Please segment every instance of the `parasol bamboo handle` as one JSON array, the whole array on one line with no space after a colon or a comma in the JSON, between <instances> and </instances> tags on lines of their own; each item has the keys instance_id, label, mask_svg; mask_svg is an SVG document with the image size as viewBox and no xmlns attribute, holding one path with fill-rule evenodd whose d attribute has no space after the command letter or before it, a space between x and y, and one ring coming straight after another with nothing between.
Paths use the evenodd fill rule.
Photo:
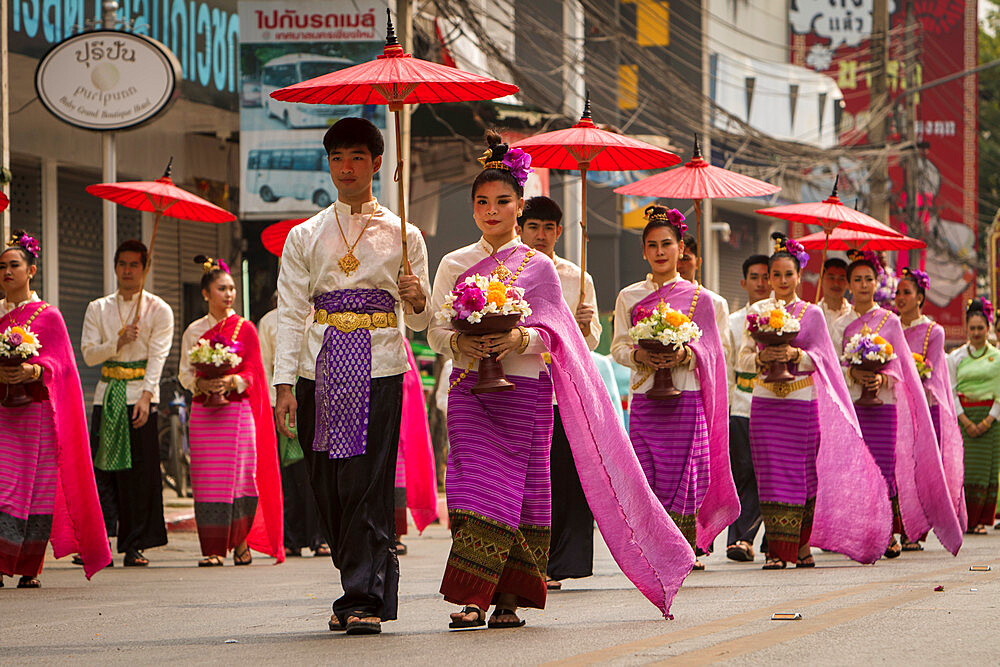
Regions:
<instances>
[{"instance_id":1,"label":"parasol bamboo handle","mask_svg":"<svg viewBox=\"0 0 1000 667\"><path fill-rule=\"evenodd\" d=\"M147 260L143 271L143 275L140 283L140 287L137 304L132 323L135 326L138 322L142 306L142 297L149 271L151 267L155 243L159 224L163 214L157 209L155 216L154 227L147 253Z\"/></svg>"},{"instance_id":2,"label":"parasol bamboo handle","mask_svg":"<svg viewBox=\"0 0 1000 667\"><path fill-rule=\"evenodd\" d=\"M581 263L580 261L581 272L580 291L578 304L584 303L585 295L585 278L587 270L587 245L588 241L587 224L587 166L581 167L582 187L581 234Z\"/></svg>"},{"instance_id":3,"label":"parasol bamboo handle","mask_svg":"<svg viewBox=\"0 0 1000 667\"><path fill-rule=\"evenodd\" d=\"M822 298L822 283L825 271L825 265L830 234L830 230L825 229L826 238L825 238L821 261L821 270L819 280L817 286L817 294L815 303L819 304Z\"/></svg>"},{"instance_id":4,"label":"parasol bamboo handle","mask_svg":"<svg viewBox=\"0 0 1000 667\"><path fill-rule=\"evenodd\" d=\"M405 189L403 165L403 152L400 115L402 108L393 110L395 128L397 165L395 177L398 187L399 208L401 225L401 241L403 265L406 274L411 275L412 271L408 256L405 203Z\"/></svg>"},{"instance_id":5,"label":"parasol bamboo handle","mask_svg":"<svg viewBox=\"0 0 1000 667\"><path fill-rule=\"evenodd\" d=\"M700 199L693 200L695 210L697 226L698 226L698 233L704 240L705 236L702 227L702 200ZM703 283L702 269L700 265L696 265L696 279L699 283ZM702 253L706 250L702 249Z\"/></svg>"}]
</instances>

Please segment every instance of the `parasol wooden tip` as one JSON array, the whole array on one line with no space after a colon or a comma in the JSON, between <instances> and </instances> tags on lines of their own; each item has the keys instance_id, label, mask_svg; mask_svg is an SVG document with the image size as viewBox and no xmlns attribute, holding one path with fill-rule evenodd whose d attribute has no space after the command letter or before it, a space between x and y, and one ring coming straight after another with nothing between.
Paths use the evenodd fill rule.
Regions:
<instances>
[{"instance_id":1,"label":"parasol wooden tip","mask_svg":"<svg viewBox=\"0 0 1000 667\"><path fill-rule=\"evenodd\" d=\"M831 197L838 197L838 189L839 183L840 173L838 172L835 177L834 184L832 190Z\"/></svg>"},{"instance_id":2,"label":"parasol wooden tip","mask_svg":"<svg viewBox=\"0 0 1000 667\"><path fill-rule=\"evenodd\" d=\"M397 38L391 18L391 11L388 7L386 10L387 18L386 47L401 46Z\"/></svg>"},{"instance_id":3,"label":"parasol wooden tip","mask_svg":"<svg viewBox=\"0 0 1000 667\"><path fill-rule=\"evenodd\" d=\"M703 158L702 154L699 136L697 133L694 133L694 145L692 158L694 159Z\"/></svg>"},{"instance_id":4,"label":"parasol wooden tip","mask_svg":"<svg viewBox=\"0 0 1000 667\"><path fill-rule=\"evenodd\" d=\"M172 171L172 165L174 158L171 154L168 163L164 171L162 178L170 178Z\"/></svg>"}]
</instances>

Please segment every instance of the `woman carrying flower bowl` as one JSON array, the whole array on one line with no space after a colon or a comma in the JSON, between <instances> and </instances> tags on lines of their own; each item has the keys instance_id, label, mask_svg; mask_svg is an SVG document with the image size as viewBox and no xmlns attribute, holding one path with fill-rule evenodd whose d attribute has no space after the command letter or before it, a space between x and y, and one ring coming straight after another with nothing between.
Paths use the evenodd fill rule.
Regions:
<instances>
[{"instance_id":1,"label":"woman carrying flower bowl","mask_svg":"<svg viewBox=\"0 0 1000 667\"><path fill-rule=\"evenodd\" d=\"M882 472L893 507L892 532L919 537L932 528L943 545L954 554L961 546L962 532L948 489L925 393L898 317L875 304L874 297L881 265L873 252L849 252L848 280L854 299L852 310L837 320L832 327L833 337L843 353L849 352L854 361L876 357L888 360L880 371L865 370L858 362L845 365L845 373L856 413L868 448ZM884 553L887 558L897 558L902 551L899 543L893 536ZM859 404L865 387L876 396L880 404Z\"/></svg>"},{"instance_id":2,"label":"woman carrying flower bowl","mask_svg":"<svg viewBox=\"0 0 1000 667\"><path fill-rule=\"evenodd\" d=\"M632 369L629 432L634 449L653 493L669 513L693 549L707 551L717 535L739 515L739 505L728 457L728 407L724 353L711 299L702 298L700 287L682 279L677 271L677 261L683 252L682 234L687 229L681 212L658 205L645 209L648 222L643 231L643 256L652 270L645 281L625 287L617 297L611 353L616 361ZM639 346L629 330L646 318L662 303L693 321L701 333L697 341L657 353ZM657 370L668 370L672 375L673 386L681 392L679 397L657 401L648 397ZM694 569L705 569L698 560Z\"/></svg>"},{"instance_id":3,"label":"woman carrying flower bowl","mask_svg":"<svg viewBox=\"0 0 1000 667\"><path fill-rule=\"evenodd\" d=\"M55 557L79 553L88 579L111 562L111 554L97 492L89 444L82 388L69 336L61 312L40 299L30 288L40 250L39 242L18 229L0 255L0 286L6 297L0 301L0 335L10 343L32 347L35 355L15 366L0 365L0 394L5 394L4 386L24 385L30 402L19 407L0 406L0 524L10 528L2 536L3 547L0 551L0 587L4 576L19 575L18 588L38 588L47 543L51 540ZM73 500L56 504L57 496Z\"/></svg>"},{"instance_id":4,"label":"woman carrying flower bowl","mask_svg":"<svg viewBox=\"0 0 1000 667\"><path fill-rule=\"evenodd\" d=\"M750 446L768 544L766 570L785 569L792 560L798 568L815 567L809 544L844 553L858 562L871 563L881 556L888 538L888 523L891 511L881 474L869 455L853 410L834 346L830 340L823 310L798 298L801 269L808 261L808 254L795 241L777 233L775 249L768 262L772 296L751 306L736 363L737 372L758 374L753 386L749 428ZM757 318L768 317L767 328L796 330L794 344L766 345L754 339L753 330L765 326ZM789 363L793 379L789 382L770 382L763 376L774 361ZM794 320L796 327L783 320Z\"/></svg>"},{"instance_id":5,"label":"woman carrying flower bowl","mask_svg":"<svg viewBox=\"0 0 1000 667\"><path fill-rule=\"evenodd\" d=\"M1000 468L1000 427L996 423L1000 410L1000 351L986 340L993 316L993 305L987 300L978 297L968 304L966 314L967 344L956 349L946 358L954 393L954 404L964 441L964 487L968 529L972 534L983 535L996 517L998 472Z\"/></svg>"},{"instance_id":6,"label":"woman carrying flower bowl","mask_svg":"<svg viewBox=\"0 0 1000 667\"><path fill-rule=\"evenodd\" d=\"M236 314L231 307L236 295L235 284L224 262L200 256L194 259L204 268L200 287L209 309L208 315L192 322L183 333L179 375L182 385L194 394L189 430L192 484L195 501L195 516L203 557L198 566L222 566L225 555L233 548L234 565L249 565L252 561L250 547L284 561L281 489L273 418L257 333L253 324ZM238 352L239 364L221 376L215 373L210 378L198 373L192 361L192 351L206 347L202 340L219 351ZM209 397L223 393L229 402L219 407L206 407Z\"/></svg>"},{"instance_id":7,"label":"woman carrying flower bowl","mask_svg":"<svg viewBox=\"0 0 1000 667\"><path fill-rule=\"evenodd\" d=\"M940 455L953 505L963 530L968 525L963 491L964 453L962 436L953 402L952 381L946 369L946 356L944 346L944 329L922 313L929 280L927 273L907 267L902 269L897 285L895 305L927 399L940 450ZM902 551L921 551L923 536L916 541L903 540Z\"/></svg>"},{"instance_id":8,"label":"woman carrying flower bowl","mask_svg":"<svg viewBox=\"0 0 1000 667\"><path fill-rule=\"evenodd\" d=\"M430 308L436 315L427 332L433 350L455 361L448 396L449 450L446 487L453 543L440 590L447 601L463 606L451 616L450 629L487 626L487 610L495 604L488 626L514 628L525 624L516 611L521 607L544 608L551 504L564 499L550 497L549 469L554 390L585 495L605 540L626 575L666 615L673 597L694 559L682 537L651 493L575 319L563 297L558 275L550 258L520 243L515 231L530 159L528 155L501 142L498 134L490 131L483 166L472 187L473 218L483 237L476 243L446 254L437 269ZM531 306L508 331L481 335L457 331L454 318L476 319L487 310L503 309L504 298ZM474 394L481 359L496 353L514 389ZM545 350L551 355L551 367L542 360Z\"/></svg>"}]
</instances>

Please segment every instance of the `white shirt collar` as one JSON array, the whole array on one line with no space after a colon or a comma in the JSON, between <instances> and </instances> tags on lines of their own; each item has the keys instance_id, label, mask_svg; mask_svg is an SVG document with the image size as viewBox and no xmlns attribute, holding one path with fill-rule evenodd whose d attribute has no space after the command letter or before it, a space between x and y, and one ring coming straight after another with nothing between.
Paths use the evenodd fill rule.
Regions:
<instances>
[{"instance_id":1,"label":"white shirt collar","mask_svg":"<svg viewBox=\"0 0 1000 667\"><path fill-rule=\"evenodd\" d=\"M379 205L378 200L374 198L368 202L367 202L362 205L360 215L370 215L378 209ZM334 205L335 209L335 212L342 216L348 216L352 215L351 205L338 200Z\"/></svg>"},{"instance_id":2,"label":"white shirt collar","mask_svg":"<svg viewBox=\"0 0 1000 667\"><path fill-rule=\"evenodd\" d=\"M210 328L213 327L220 322L225 320L232 316L235 312L231 307L227 312L225 316L222 320L216 319L210 312L207 316L208 321L210 324Z\"/></svg>"},{"instance_id":3,"label":"white shirt collar","mask_svg":"<svg viewBox=\"0 0 1000 667\"><path fill-rule=\"evenodd\" d=\"M35 292L31 291L28 298L16 304L10 304L6 298L0 300L0 304L5 311L9 312L9 311L29 303L38 301L40 300Z\"/></svg>"},{"instance_id":4,"label":"white shirt collar","mask_svg":"<svg viewBox=\"0 0 1000 667\"><path fill-rule=\"evenodd\" d=\"M133 294L131 298L127 299L121 294L120 290L116 290L115 295L118 300L122 301L122 303L129 304L133 302L138 294L145 290L141 290Z\"/></svg>"},{"instance_id":5,"label":"white shirt collar","mask_svg":"<svg viewBox=\"0 0 1000 667\"><path fill-rule=\"evenodd\" d=\"M504 250L512 248L521 243L519 236L515 236L512 240L506 243L502 246L495 251L499 253ZM485 237L481 237L479 241L479 246L488 254L494 254L492 246L485 239Z\"/></svg>"},{"instance_id":6,"label":"white shirt collar","mask_svg":"<svg viewBox=\"0 0 1000 667\"><path fill-rule=\"evenodd\" d=\"M653 275L649 272L646 277L645 283L646 287L654 291L661 288L663 286L657 286L653 279ZM674 278L665 282L664 285L671 284L683 279L679 273L676 273Z\"/></svg>"}]
</instances>

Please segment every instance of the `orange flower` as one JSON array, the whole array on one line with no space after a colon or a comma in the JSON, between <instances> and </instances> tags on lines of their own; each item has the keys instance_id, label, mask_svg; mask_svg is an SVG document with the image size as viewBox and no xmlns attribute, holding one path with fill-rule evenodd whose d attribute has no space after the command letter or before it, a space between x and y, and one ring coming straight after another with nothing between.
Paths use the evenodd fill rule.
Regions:
<instances>
[{"instance_id":1,"label":"orange flower","mask_svg":"<svg viewBox=\"0 0 1000 667\"><path fill-rule=\"evenodd\" d=\"M784 323L784 317L783 313L779 310L772 310L770 314L769 321L769 325L774 329L781 329Z\"/></svg>"},{"instance_id":2,"label":"orange flower","mask_svg":"<svg viewBox=\"0 0 1000 667\"><path fill-rule=\"evenodd\" d=\"M873 338L873 342L874 342L879 345L884 345L888 343L885 339L878 335L877 335Z\"/></svg>"},{"instance_id":3,"label":"orange flower","mask_svg":"<svg viewBox=\"0 0 1000 667\"><path fill-rule=\"evenodd\" d=\"M893 348L891 344L887 342L885 342L884 349L886 355L889 356L893 355Z\"/></svg>"},{"instance_id":4,"label":"orange flower","mask_svg":"<svg viewBox=\"0 0 1000 667\"><path fill-rule=\"evenodd\" d=\"M33 336L26 331L20 326L16 326L9 329L13 333L19 333L22 337L23 342L31 345L35 344L35 340Z\"/></svg>"},{"instance_id":5,"label":"orange flower","mask_svg":"<svg viewBox=\"0 0 1000 667\"><path fill-rule=\"evenodd\" d=\"M686 318L683 314L675 310L667 310L663 317L670 326L676 328L681 326Z\"/></svg>"},{"instance_id":6,"label":"orange flower","mask_svg":"<svg viewBox=\"0 0 1000 667\"><path fill-rule=\"evenodd\" d=\"M923 363L924 362L924 358L922 354L918 353L912 353L912 356L914 360L917 364Z\"/></svg>"},{"instance_id":7,"label":"orange flower","mask_svg":"<svg viewBox=\"0 0 1000 667\"><path fill-rule=\"evenodd\" d=\"M497 282L491 282L488 287L487 294L487 301L494 304L499 308L503 306L506 302L506 287L504 284Z\"/></svg>"}]
</instances>

